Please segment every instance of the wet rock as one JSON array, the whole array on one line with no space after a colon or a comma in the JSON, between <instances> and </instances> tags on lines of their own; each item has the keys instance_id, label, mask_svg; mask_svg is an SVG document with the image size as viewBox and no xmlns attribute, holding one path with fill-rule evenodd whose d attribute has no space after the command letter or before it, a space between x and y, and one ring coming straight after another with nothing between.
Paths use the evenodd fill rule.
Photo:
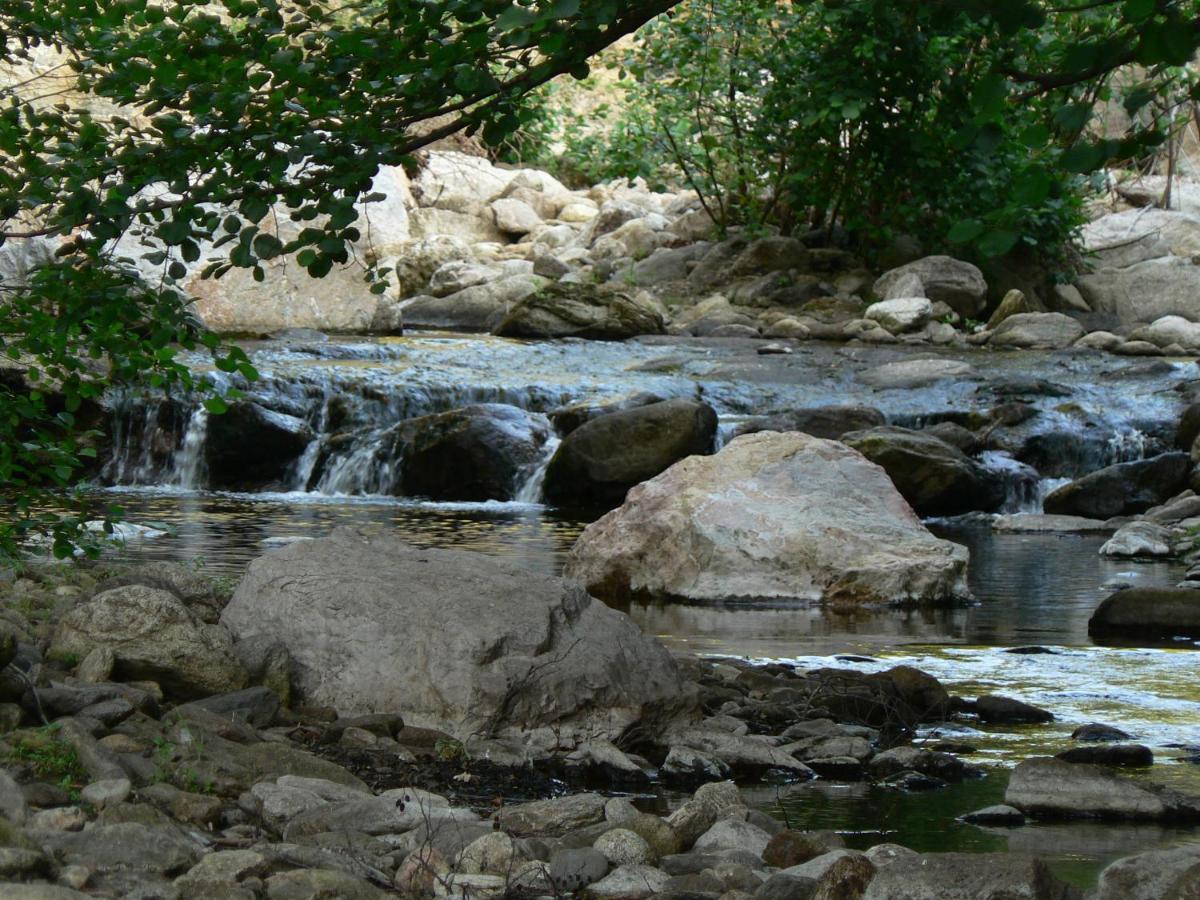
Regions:
<instances>
[{"instance_id":1,"label":"wet rock","mask_svg":"<svg viewBox=\"0 0 1200 900\"><path fill-rule=\"evenodd\" d=\"M204 458L209 486L218 489L260 489L264 486L282 484L290 468L315 436L306 422L293 416L267 409L251 401L240 401L230 405L225 414L209 416L204 444Z\"/></svg>"},{"instance_id":2,"label":"wet rock","mask_svg":"<svg viewBox=\"0 0 1200 900\"><path fill-rule=\"evenodd\" d=\"M638 392L609 399L598 401L587 399L564 406L550 412L548 416L559 434L565 436L588 422L605 415L663 402L667 398L648 392Z\"/></svg>"},{"instance_id":3,"label":"wet rock","mask_svg":"<svg viewBox=\"0 0 1200 900\"><path fill-rule=\"evenodd\" d=\"M182 709L202 709L233 721L247 724L260 728L266 728L272 723L280 707L280 697L268 687L259 686L225 694L219 694L183 705Z\"/></svg>"},{"instance_id":4,"label":"wet rock","mask_svg":"<svg viewBox=\"0 0 1200 900\"><path fill-rule=\"evenodd\" d=\"M969 774L968 767L960 760L951 754L922 749L910 746L902 746L878 753L870 761L869 770L873 778L886 779L905 772L912 771L945 781L959 782Z\"/></svg>"},{"instance_id":5,"label":"wet rock","mask_svg":"<svg viewBox=\"0 0 1200 900\"><path fill-rule=\"evenodd\" d=\"M401 496L420 496L441 501L511 500L542 456L542 449L553 434L548 421L544 416L503 404L482 404L408 420L393 428L390 440L394 448L391 454L398 462L399 480L390 490Z\"/></svg>"},{"instance_id":6,"label":"wet rock","mask_svg":"<svg viewBox=\"0 0 1200 900\"><path fill-rule=\"evenodd\" d=\"M664 333L663 317L653 306L639 301L629 294L593 285L560 283L548 285L515 304L495 328L494 333L501 336L524 338L557 338L572 337L596 340L622 340L640 335Z\"/></svg>"},{"instance_id":7,"label":"wet rock","mask_svg":"<svg viewBox=\"0 0 1200 900\"><path fill-rule=\"evenodd\" d=\"M849 448L802 434L764 432L735 439L714 457L691 457L631 491L624 505L587 528L572 550L565 572L600 596L618 597L633 592L707 600L724 600L736 597L818 599L839 603L938 604L964 597L965 550L930 536L882 472Z\"/></svg>"},{"instance_id":8,"label":"wet rock","mask_svg":"<svg viewBox=\"0 0 1200 900\"><path fill-rule=\"evenodd\" d=\"M932 301L945 303L962 317L977 317L985 308L987 296L987 285L980 270L974 265L945 256L929 256L888 271L874 283L873 291L876 296L886 299L896 296L894 289L902 284L906 290L912 290L911 280L907 276L916 276L920 281L924 295Z\"/></svg>"},{"instance_id":9,"label":"wet rock","mask_svg":"<svg viewBox=\"0 0 1200 900\"><path fill-rule=\"evenodd\" d=\"M811 770L792 756L768 743L749 736L736 735L726 732L696 728L688 728L666 735L664 739L674 747L686 748L714 757L736 772L751 774L760 774L771 769L779 769L795 777L812 778Z\"/></svg>"},{"instance_id":10,"label":"wet rock","mask_svg":"<svg viewBox=\"0 0 1200 900\"><path fill-rule=\"evenodd\" d=\"M879 783L884 787L907 792L922 792L946 788L951 784L947 780L916 771L906 770L887 777Z\"/></svg>"},{"instance_id":11,"label":"wet rock","mask_svg":"<svg viewBox=\"0 0 1200 900\"><path fill-rule=\"evenodd\" d=\"M860 381L879 390L905 389L909 390L927 387L942 381L960 381L969 380L973 375L973 370L970 364L959 360L945 359L917 359L887 363L865 371L858 376Z\"/></svg>"},{"instance_id":12,"label":"wet rock","mask_svg":"<svg viewBox=\"0 0 1200 900\"><path fill-rule=\"evenodd\" d=\"M987 827L1002 827L1019 826L1025 824L1025 816L1021 811L1011 806L1001 804L987 807L961 816L960 820L967 823Z\"/></svg>"},{"instance_id":13,"label":"wet rock","mask_svg":"<svg viewBox=\"0 0 1200 900\"><path fill-rule=\"evenodd\" d=\"M668 755L660 769L660 776L669 782L686 786L706 782L722 781L730 777L731 771L727 764L712 754L704 753L688 747L674 746L669 749Z\"/></svg>"},{"instance_id":14,"label":"wet rock","mask_svg":"<svg viewBox=\"0 0 1200 900\"><path fill-rule=\"evenodd\" d=\"M1191 844L1170 849L1149 851L1114 861L1101 872L1095 895L1095 900L1187 900L1200 896L1196 889L1200 884L1200 845Z\"/></svg>"},{"instance_id":15,"label":"wet rock","mask_svg":"<svg viewBox=\"0 0 1200 900\"><path fill-rule=\"evenodd\" d=\"M848 432L867 430L884 424L886 417L878 410L870 407L848 406L828 406L797 409L772 415L752 418L740 423L734 431L733 437L765 431L798 431L820 438L836 440Z\"/></svg>"},{"instance_id":16,"label":"wet rock","mask_svg":"<svg viewBox=\"0 0 1200 900\"><path fill-rule=\"evenodd\" d=\"M1056 758L1071 763L1086 763L1122 767L1145 767L1154 764L1154 756L1149 747L1137 744L1107 743L1078 746L1056 754Z\"/></svg>"},{"instance_id":17,"label":"wet rock","mask_svg":"<svg viewBox=\"0 0 1200 900\"><path fill-rule=\"evenodd\" d=\"M550 283L545 279L531 274L517 274L472 286L443 297L419 296L401 306L406 325L434 328L447 328L471 331L489 331L500 324L513 306Z\"/></svg>"},{"instance_id":18,"label":"wet rock","mask_svg":"<svg viewBox=\"0 0 1200 900\"><path fill-rule=\"evenodd\" d=\"M1133 637L1167 639L1180 635L1200 637L1200 593L1190 588L1135 588L1117 592L1102 602L1087 624L1089 634L1096 637L1117 639Z\"/></svg>"},{"instance_id":19,"label":"wet rock","mask_svg":"<svg viewBox=\"0 0 1200 900\"><path fill-rule=\"evenodd\" d=\"M930 853L897 860L879 870L863 895L863 900L999 900L1018 897L1033 900L1074 900L1080 896L1078 891L1056 877L1045 862L1023 854L1009 853Z\"/></svg>"},{"instance_id":20,"label":"wet rock","mask_svg":"<svg viewBox=\"0 0 1200 900\"><path fill-rule=\"evenodd\" d=\"M608 507L620 504L631 487L658 475L677 461L691 455L711 452L717 426L717 415L709 405L687 400L675 399L600 416L589 421L567 435L549 464L543 490L547 501L561 505L596 505Z\"/></svg>"},{"instance_id":21,"label":"wet rock","mask_svg":"<svg viewBox=\"0 0 1200 900\"><path fill-rule=\"evenodd\" d=\"M62 618L54 635L51 652L60 656L73 655L82 658L97 646L106 646L114 652L116 673L124 679L157 681L167 691L182 697L221 693L242 688L247 676L234 654L228 633L218 626L204 624L170 592L138 585L131 585L100 593L88 602L75 606Z\"/></svg>"},{"instance_id":22,"label":"wet rock","mask_svg":"<svg viewBox=\"0 0 1200 900\"><path fill-rule=\"evenodd\" d=\"M974 705L974 711L984 723L1025 724L1037 724L1055 720L1053 714L1048 711L1014 699L995 695L985 695L978 698Z\"/></svg>"},{"instance_id":23,"label":"wet rock","mask_svg":"<svg viewBox=\"0 0 1200 900\"><path fill-rule=\"evenodd\" d=\"M1181 794L1153 783L1134 781L1101 767L1085 764L1075 764L1044 757L1025 760L1012 771L1004 801L1037 818L1057 819L1088 818L1200 822L1200 798Z\"/></svg>"},{"instance_id":24,"label":"wet rock","mask_svg":"<svg viewBox=\"0 0 1200 900\"><path fill-rule=\"evenodd\" d=\"M346 713L402 713L407 724L474 733L552 724L564 732L576 728L593 739L613 738L637 721L651 727L691 708L696 695L664 647L641 634L627 618L592 599L578 586L478 554L456 551L420 550L390 537L364 535L345 527L328 538L285 547L253 561L222 619L240 638L267 633L286 643L295 664L295 689L307 702L331 705ZM395 602L397 585L403 585L404 604ZM441 660L432 671L424 661Z\"/></svg>"},{"instance_id":25,"label":"wet rock","mask_svg":"<svg viewBox=\"0 0 1200 900\"><path fill-rule=\"evenodd\" d=\"M1005 487L999 479L971 460L957 448L927 433L886 426L862 432L852 432L843 436L843 441L883 468L902 495L920 516L953 515L971 511L995 511L1005 500Z\"/></svg>"},{"instance_id":26,"label":"wet rock","mask_svg":"<svg viewBox=\"0 0 1200 900\"><path fill-rule=\"evenodd\" d=\"M1129 740L1132 736L1124 731L1115 727L1098 723L1093 723L1077 727L1071 734L1071 739L1081 741L1120 741Z\"/></svg>"},{"instance_id":27,"label":"wet rock","mask_svg":"<svg viewBox=\"0 0 1200 900\"><path fill-rule=\"evenodd\" d=\"M1191 468L1190 458L1186 453L1171 452L1149 459L1115 465L1091 473L1056 490L1046 497L1044 506L1047 513L1102 519L1142 512L1167 500L1186 488Z\"/></svg>"}]
</instances>

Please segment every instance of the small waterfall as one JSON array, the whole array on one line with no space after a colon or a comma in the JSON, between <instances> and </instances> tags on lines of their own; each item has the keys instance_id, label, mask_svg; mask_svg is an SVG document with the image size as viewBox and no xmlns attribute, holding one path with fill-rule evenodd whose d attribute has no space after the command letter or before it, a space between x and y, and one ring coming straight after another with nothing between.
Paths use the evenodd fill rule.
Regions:
<instances>
[{"instance_id":1,"label":"small waterfall","mask_svg":"<svg viewBox=\"0 0 1200 900\"><path fill-rule=\"evenodd\" d=\"M320 479L311 489L316 493L332 495L391 495L399 474L400 460L385 452L383 446L385 435L383 431L372 431L355 441L350 450L331 457L324 467Z\"/></svg>"},{"instance_id":2,"label":"small waterfall","mask_svg":"<svg viewBox=\"0 0 1200 900\"><path fill-rule=\"evenodd\" d=\"M1106 465L1110 465L1143 459L1152 454L1157 448L1157 441L1136 427L1131 429L1114 433L1107 442L1105 448Z\"/></svg>"},{"instance_id":3,"label":"small waterfall","mask_svg":"<svg viewBox=\"0 0 1200 900\"><path fill-rule=\"evenodd\" d=\"M172 483L185 489L196 490L203 487L206 474L204 455L204 444L207 433L208 421L208 411L202 406L198 406L193 412L189 420L182 443L174 458L173 475Z\"/></svg>"},{"instance_id":4,"label":"small waterfall","mask_svg":"<svg viewBox=\"0 0 1200 900\"><path fill-rule=\"evenodd\" d=\"M515 493L514 500L521 503L536 504L541 502L544 482L549 465L561 442L558 437L552 435L546 442L543 448L543 457L530 471L529 475L524 482Z\"/></svg>"},{"instance_id":5,"label":"small waterfall","mask_svg":"<svg viewBox=\"0 0 1200 900\"><path fill-rule=\"evenodd\" d=\"M1000 510L1002 514L1023 513L1039 513L1043 511L1043 502L1045 494L1042 489L1042 482L1037 471L1032 467L1016 460L1006 453L998 451L986 451L979 456L980 463L986 470L999 476L1006 486L1006 498Z\"/></svg>"}]
</instances>

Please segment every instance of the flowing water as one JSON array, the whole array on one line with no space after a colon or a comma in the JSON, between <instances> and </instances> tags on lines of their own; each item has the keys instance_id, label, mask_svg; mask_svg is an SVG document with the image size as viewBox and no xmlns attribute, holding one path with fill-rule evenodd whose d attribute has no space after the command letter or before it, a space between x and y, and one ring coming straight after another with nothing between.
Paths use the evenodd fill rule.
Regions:
<instances>
[{"instance_id":1,"label":"flowing water","mask_svg":"<svg viewBox=\"0 0 1200 900\"><path fill-rule=\"evenodd\" d=\"M263 378L246 392L271 413L302 424L316 436L272 491L241 493L208 490L204 451L210 423L195 399L122 396L115 402L116 449L105 469L104 499L122 505L130 521L165 529L168 536L126 546L125 556L195 560L211 573L235 577L249 560L281 542L319 536L346 522L388 531L420 545L463 548L506 557L537 571L556 573L585 522L540 504L540 484L556 438L509 502L437 503L380 494L404 461L380 454L388 429L404 419L478 403L507 403L540 414L574 403L602 401L639 393L704 399L719 412L724 437L744 418L804 406L856 404L878 407L894 424L918 426L986 410L1012 396L1028 400L1041 414L1018 430L1027 461L993 450L980 460L1010 486L1005 511L1037 511L1048 489L1097 467L1158 452L1168 445L1182 402L1175 386L1198 376L1192 361L1131 361L1091 354L947 353L921 348L805 345L787 356L758 356L755 342L650 339L614 345L572 341L537 343L433 334L392 340L246 345ZM641 627L674 647L700 653L874 670L905 662L931 672L963 696L997 692L1047 707L1059 718L1046 726L943 729L920 737L952 736L975 745L988 777L928 794L901 794L860 785L811 784L756 789L756 801L801 827L837 827L855 847L890 839L921 849L1029 849L1058 856L1063 873L1085 882L1102 861L1140 849L1200 838L1196 831L1090 825L988 830L956 824L953 817L1002 798L1005 768L1029 755L1061 750L1075 726L1097 720L1122 727L1156 750L1155 776L1200 791L1200 765L1183 761L1200 741L1200 699L1196 647L1184 640L1159 648L1099 648L1087 638L1086 621L1114 579L1150 585L1176 584L1183 572L1177 565L1102 559L1097 536L993 533L984 519L930 523L936 532L970 547L973 606L952 610L829 612L813 608L634 603L625 608ZM912 358L966 359L971 374L915 388L871 386L870 369ZM1055 652L1031 655L1007 653L1007 648L1034 644Z\"/></svg>"}]
</instances>

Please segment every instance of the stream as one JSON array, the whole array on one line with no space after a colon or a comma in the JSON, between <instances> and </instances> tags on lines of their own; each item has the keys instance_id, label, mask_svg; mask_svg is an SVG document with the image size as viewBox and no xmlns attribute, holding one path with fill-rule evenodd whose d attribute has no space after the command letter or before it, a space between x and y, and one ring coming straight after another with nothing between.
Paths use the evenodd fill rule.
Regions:
<instances>
[{"instance_id":1,"label":"stream","mask_svg":"<svg viewBox=\"0 0 1200 900\"><path fill-rule=\"evenodd\" d=\"M168 532L153 540L131 540L117 556L191 561L210 574L236 578L250 559L283 542L322 535L341 523L388 530L418 545L463 548L500 556L554 575L586 522L538 503L539 466L531 467L517 502L441 503L378 495L381 461L376 449L385 429L406 418L478 403L507 403L541 414L572 403L605 401L640 392L702 399L718 411L723 439L743 418L805 406L853 404L877 407L894 424L917 426L983 411L1012 396L1026 400L1041 411L1020 433L1026 461L989 453L984 463L1012 476L1006 511L1037 511L1048 488L1097 468L1161 451L1168 445L1183 401L1175 386L1198 376L1194 361L1130 360L1096 353L968 352L898 346L798 345L790 355L758 355L759 341L656 338L613 344L572 341L524 343L483 336L428 334L394 339L345 339L306 343L254 342L244 345L263 378L245 390L261 406L305 422L318 437L281 483L268 492L210 490L201 459L207 421L196 400L125 395L115 399L116 448L104 471L103 499L122 506L128 521ZM999 693L1049 708L1058 718L1049 725L930 728L920 738L952 738L980 749L968 761L985 767L987 777L923 795L826 782L750 788L755 802L800 828L837 828L854 847L890 840L921 850L1029 850L1052 855L1063 875L1086 884L1106 860L1198 837L1195 831L1089 824L982 829L956 823L953 817L1002 800L1006 769L1026 756L1061 751L1074 727L1094 720L1123 728L1156 753L1155 777L1200 792L1200 764L1184 761L1200 742L1200 706L1196 646L1188 640L1161 647L1100 648L1087 637L1087 619L1116 579L1144 585L1174 585L1183 575L1178 565L1101 558L1099 535L994 534L986 516L930 522L937 534L967 545L971 552L970 585L978 604L963 609L834 613L814 608L633 603L625 609L642 628L680 651L873 670L908 662L940 678L954 694ZM914 386L881 382L878 367L914 359L966 362L964 375ZM1007 650L1032 644L1051 653L1013 654Z\"/></svg>"}]
</instances>

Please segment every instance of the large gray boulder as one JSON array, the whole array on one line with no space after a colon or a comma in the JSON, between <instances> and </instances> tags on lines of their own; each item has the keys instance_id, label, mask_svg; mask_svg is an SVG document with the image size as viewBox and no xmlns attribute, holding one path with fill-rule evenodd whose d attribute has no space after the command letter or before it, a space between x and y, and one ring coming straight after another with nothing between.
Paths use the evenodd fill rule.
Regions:
<instances>
[{"instance_id":1,"label":"large gray boulder","mask_svg":"<svg viewBox=\"0 0 1200 900\"><path fill-rule=\"evenodd\" d=\"M1003 505L1007 491L1000 479L972 460L956 447L930 434L897 427L886 426L846 434L842 438L846 443L883 468L902 495L920 516L953 515L974 511L993 512Z\"/></svg>"},{"instance_id":2,"label":"large gray boulder","mask_svg":"<svg viewBox=\"0 0 1200 900\"><path fill-rule=\"evenodd\" d=\"M1191 900L1200 895L1200 842L1167 849L1147 851L1112 862L1101 874L1095 895L1096 900Z\"/></svg>"},{"instance_id":3,"label":"large gray boulder","mask_svg":"<svg viewBox=\"0 0 1200 900\"><path fill-rule=\"evenodd\" d=\"M1125 325L1147 324L1169 315L1181 316L1192 321L1200 321L1200 269L1187 258L1168 256L1143 261L1125 268L1104 268L1076 279L1076 287L1094 311L1115 316Z\"/></svg>"},{"instance_id":4,"label":"large gray boulder","mask_svg":"<svg viewBox=\"0 0 1200 900\"><path fill-rule=\"evenodd\" d=\"M643 635L627 617L595 601L576 585L476 553L417 549L391 536L369 537L352 528L339 528L328 538L290 545L253 561L221 620L240 640L268 633L285 644L292 658L294 687L301 701L334 707L344 714L402 713L407 724L442 729L463 738L548 725L563 732L613 739L635 724L653 729L693 706L696 694L663 646Z\"/></svg>"},{"instance_id":5,"label":"large gray boulder","mask_svg":"<svg viewBox=\"0 0 1200 900\"><path fill-rule=\"evenodd\" d=\"M547 501L561 505L614 507L622 502L629 488L657 475L682 458L711 451L718 423L716 412L705 404L683 399L673 399L598 416L570 432L555 453L546 472L544 495Z\"/></svg>"},{"instance_id":6,"label":"large gray boulder","mask_svg":"<svg viewBox=\"0 0 1200 900\"><path fill-rule=\"evenodd\" d=\"M880 868L862 896L862 900L1076 900L1080 895L1079 891L1056 877L1045 862L1024 854L998 853L931 853L899 858Z\"/></svg>"},{"instance_id":7,"label":"large gray boulder","mask_svg":"<svg viewBox=\"0 0 1200 900\"><path fill-rule=\"evenodd\" d=\"M1191 468L1190 455L1180 452L1170 452L1153 458L1114 465L1093 472L1059 488L1047 496L1043 507L1047 514L1102 519L1139 513L1166 501L1186 488Z\"/></svg>"},{"instance_id":8,"label":"large gray boulder","mask_svg":"<svg viewBox=\"0 0 1200 900\"><path fill-rule=\"evenodd\" d=\"M518 274L490 282L475 285L442 297L419 296L401 306L405 325L431 328L444 328L471 331L489 331L499 324L512 306L534 293L549 282L539 276Z\"/></svg>"},{"instance_id":9,"label":"large gray boulder","mask_svg":"<svg viewBox=\"0 0 1200 900\"><path fill-rule=\"evenodd\" d=\"M934 302L944 302L962 317L978 317L985 307L987 300L987 286L982 273L975 265L946 256L929 256L888 271L874 282L873 293L883 300L912 296L913 276L920 280L926 298ZM903 287L904 293L895 293L896 289Z\"/></svg>"},{"instance_id":10,"label":"large gray boulder","mask_svg":"<svg viewBox=\"0 0 1200 900\"><path fill-rule=\"evenodd\" d=\"M60 658L72 655L81 660L96 648L106 648L114 653L114 672L120 679L157 681L169 694L184 698L230 692L245 687L247 676L236 656L228 633L218 625L206 625L170 591L134 584L103 591L90 600L74 607L62 617L54 634L50 653Z\"/></svg>"},{"instance_id":11,"label":"large gray boulder","mask_svg":"<svg viewBox=\"0 0 1200 900\"><path fill-rule=\"evenodd\" d=\"M1097 765L1066 762L1056 758L1038 757L1025 760L1012 771L1004 802L1036 818L1055 819L1096 818L1101 819L1200 822L1200 797L1182 794L1151 782L1133 779Z\"/></svg>"},{"instance_id":12,"label":"large gray boulder","mask_svg":"<svg viewBox=\"0 0 1200 900\"><path fill-rule=\"evenodd\" d=\"M1084 328L1079 322L1067 315L1055 312L1037 313L1030 312L1011 315L1005 318L991 333L988 343L990 347L1022 349L1061 349L1069 346L1084 335Z\"/></svg>"},{"instance_id":13,"label":"large gray boulder","mask_svg":"<svg viewBox=\"0 0 1200 900\"><path fill-rule=\"evenodd\" d=\"M605 598L632 594L710 601L744 598L891 604L942 604L968 597L965 581L966 548L930 535L881 469L847 446L800 433L763 432L735 439L714 457L692 456L630 491L625 503L587 528L571 551L565 572Z\"/></svg>"},{"instance_id":14,"label":"large gray boulder","mask_svg":"<svg viewBox=\"0 0 1200 900\"><path fill-rule=\"evenodd\" d=\"M574 337L598 340L620 340L645 334L661 334L665 328L661 314L651 306L640 302L628 294L585 284L550 284L513 305L493 332L499 336L525 338L553 338Z\"/></svg>"},{"instance_id":15,"label":"large gray boulder","mask_svg":"<svg viewBox=\"0 0 1200 900\"><path fill-rule=\"evenodd\" d=\"M1200 638L1200 591L1190 588L1130 588L1115 593L1102 602L1088 622L1089 635L1104 638L1133 638L1169 639L1182 635Z\"/></svg>"},{"instance_id":16,"label":"large gray boulder","mask_svg":"<svg viewBox=\"0 0 1200 900\"><path fill-rule=\"evenodd\" d=\"M1085 225L1081 235L1084 249L1093 254L1103 268L1121 266L1121 252L1129 254L1129 248L1134 247L1144 260L1169 255L1186 258L1200 254L1200 218L1193 213L1153 208L1142 208L1122 211L1103 216Z\"/></svg>"}]
</instances>

